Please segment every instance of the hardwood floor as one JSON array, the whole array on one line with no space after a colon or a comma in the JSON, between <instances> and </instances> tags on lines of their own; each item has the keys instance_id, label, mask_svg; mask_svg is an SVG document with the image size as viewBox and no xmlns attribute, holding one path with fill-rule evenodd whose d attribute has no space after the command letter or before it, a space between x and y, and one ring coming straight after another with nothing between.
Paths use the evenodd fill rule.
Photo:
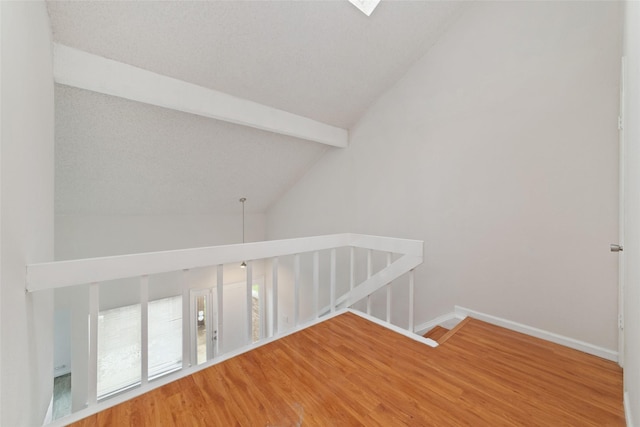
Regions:
<instances>
[{"instance_id":1,"label":"hardwood floor","mask_svg":"<svg viewBox=\"0 0 640 427\"><path fill-rule=\"evenodd\" d=\"M432 348L367 321L354 314L347 313L160 388L81 421L78 426L136 425L157 426L190 425L199 426L350 426L354 425L379 426L409 425L419 426L624 426L621 369L614 363L551 343L513 332L475 320L469 320L439 348Z\"/></svg>"}]
</instances>

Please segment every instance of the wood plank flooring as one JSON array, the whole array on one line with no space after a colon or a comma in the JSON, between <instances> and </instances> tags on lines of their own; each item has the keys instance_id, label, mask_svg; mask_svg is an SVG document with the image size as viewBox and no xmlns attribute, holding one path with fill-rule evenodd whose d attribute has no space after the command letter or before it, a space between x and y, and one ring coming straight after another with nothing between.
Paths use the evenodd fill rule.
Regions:
<instances>
[{"instance_id":1,"label":"wood plank flooring","mask_svg":"<svg viewBox=\"0 0 640 427\"><path fill-rule=\"evenodd\" d=\"M76 423L80 426L172 426L177 425L200 426L397 426L624 426L621 369L614 363L554 344L470 319L439 348L431 348L352 314L347 313L172 383Z\"/></svg>"}]
</instances>

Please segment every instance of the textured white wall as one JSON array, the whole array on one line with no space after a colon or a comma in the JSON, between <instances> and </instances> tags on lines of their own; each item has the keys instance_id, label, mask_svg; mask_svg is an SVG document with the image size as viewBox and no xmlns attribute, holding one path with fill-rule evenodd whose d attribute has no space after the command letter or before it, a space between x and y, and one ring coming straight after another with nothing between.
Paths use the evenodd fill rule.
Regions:
<instances>
[{"instance_id":1,"label":"textured white wall","mask_svg":"<svg viewBox=\"0 0 640 427\"><path fill-rule=\"evenodd\" d=\"M51 33L46 7L43 1L28 2L1 2L1 101L2 107L1 122L0 235L2 257L0 262L1 324L2 359L0 372L2 400L0 410L0 426L33 426L42 424L51 398L53 383L53 306L51 293L24 294L26 263L53 261L53 231L54 123Z\"/></svg>"},{"instance_id":2,"label":"textured white wall","mask_svg":"<svg viewBox=\"0 0 640 427\"><path fill-rule=\"evenodd\" d=\"M425 240L425 264L416 271L416 320L418 324L450 311L457 304L615 350L617 339L617 257L608 252L608 244L617 241L618 187L618 153L616 119L618 108L619 59L621 52L621 9L619 3L575 2L481 2L470 7L417 63L367 111L351 132L350 148L328 152L306 175L267 212L267 235L269 239L349 231Z\"/></svg>"},{"instance_id":3,"label":"textured white wall","mask_svg":"<svg viewBox=\"0 0 640 427\"><path fill-rule=\"evenodd\" d=\"M236 215L199 215L113 216L55 215L55 260L63 260L179 249L241 243L242 239L242 221L241 212ZM265 214L247 214L245 221L245 238L247 242L265 240Z\"/></svg>"}]
</instances>

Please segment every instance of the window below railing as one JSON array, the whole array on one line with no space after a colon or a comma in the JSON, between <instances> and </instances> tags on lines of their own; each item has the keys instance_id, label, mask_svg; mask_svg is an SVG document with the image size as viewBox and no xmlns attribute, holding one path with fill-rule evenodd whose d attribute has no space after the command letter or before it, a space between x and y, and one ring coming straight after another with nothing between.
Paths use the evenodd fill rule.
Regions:
<instances>
[{"instance_id":1,"label":"window below railing","mask_svg":"<svg viewBox=\"0 0 640 427\"><path fill-rule=\"evenodd\" d=\"M141 363L141 304L135 304L101 311L98 316L98 349L97 394L98 401L140 383L141 377L140 367ZM149 301L148 307L149 327L149 348L148 379L152 380L168 373L176 371L182 367L182 295Z\"/></svg>"}]
</instances>

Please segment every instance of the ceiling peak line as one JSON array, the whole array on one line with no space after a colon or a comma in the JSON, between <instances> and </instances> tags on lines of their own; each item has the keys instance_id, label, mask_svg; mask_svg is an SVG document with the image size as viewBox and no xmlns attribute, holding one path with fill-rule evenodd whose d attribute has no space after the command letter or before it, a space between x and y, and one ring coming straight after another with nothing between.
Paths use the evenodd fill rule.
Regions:
<instances>
[{"instance_id":1,"label":"ceiling peak line","mask_svg":"<svg viewBox=\"0 0 640 427\"><path fill-rule=\"evenodd\" d=\"M109 59L54 42L54 79L57 83L144 103L224 121L342 148L348 145L348 131L346 130L278 109L146 70L127 64Z\"/></svg>"}]
</instances>

